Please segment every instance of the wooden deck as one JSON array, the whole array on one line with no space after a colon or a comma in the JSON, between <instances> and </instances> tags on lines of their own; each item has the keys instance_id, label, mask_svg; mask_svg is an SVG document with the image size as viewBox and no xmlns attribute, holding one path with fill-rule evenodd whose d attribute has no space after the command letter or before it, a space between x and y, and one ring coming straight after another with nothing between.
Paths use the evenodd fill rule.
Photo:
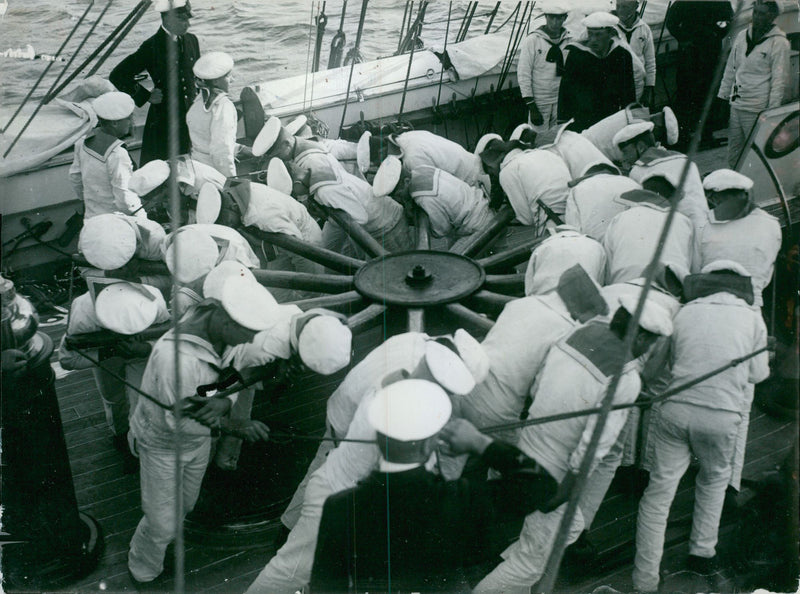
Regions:
<instances>
[{"instance_id":1,"label":"wooden deck","mask_svg":"<svg viewBox=\"0 0 800 594\"><path fill-rule=\"evenodd\" d=\"M141 514L138 474L124 474L121 456L113 447L91 370L58 374L57 391L79 508L100 521L105 537L105 551L99 565L90 575L60 591L89 592L101 590L109 592L132 591L134 587L128 576L126 563L128 544ZM638 497L625 493L615 482L600 510L590 534L603 559L603 569L592 577L567 569L562 570L557 589L564 592L590 592L599 585L610 585L621 591L631 591L630 576ZM272 533L265 532L262 544L247 548L210 546L187 539L185 563L186 591L242 592L252 581L273 554ZM774 470L787 454L796 440L797 424L775 420L754 407L751 422L744 478L757 480L763 473ZM671 512L663 569L676 580L681 581L680 567L686 555L693 496L691 471L682 482ZM695 582L684 576L680 591L731 591L729 580L718 583L716 589L706 581ZM732 525L727 524L722 527L720 549L729 546L733 533ZM307 429L319 423L324 410L318 407L310 412ZM324 395L326 388L324 381L302 386L302 391L314 390ZM57 324L44 329L53 337L58 337L64 326ZM745 500L749 496L745 488L739 498ZM327 382L331 390L338 377ZM170 588L173 582L167 581L163 587Z\"/></svg>"}]
</instances>

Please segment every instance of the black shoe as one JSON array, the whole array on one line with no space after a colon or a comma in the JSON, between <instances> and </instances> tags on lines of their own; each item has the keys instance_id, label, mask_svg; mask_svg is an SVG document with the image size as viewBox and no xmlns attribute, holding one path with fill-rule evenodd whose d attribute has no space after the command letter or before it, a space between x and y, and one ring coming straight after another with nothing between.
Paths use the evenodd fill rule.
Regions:
<instances>
[{"instance_id":1,"label":"black shoe","mask_svg":"<svg viewBox=\"0 0 800 594\"><path fill-rule=\"evenodd\" d=\"M128 576L135 589L140 592L151 592L163 590L163 583L166 572L162 572L159 576L150 581L143 582L136 579L131 572L129 568L125 568L127 569Z\"/></svg>"},{"instance_id":2,"label":"black shoe","mask_svg":"<svg viewBox=\"0 0 800 594\"><path fill-rule=\"evenodd\" d=\"M700 557L695 555L689 555L686 562L686 566L689 571L703 576L707 576L715 574L719 570L719 566L717 556L709 558Z\"/></svg>"},{"instance_id":3,"label":"black shoe","mask_svg":"<svg viewBox=\"0 0 800 594\"><path fill-rule=\"evenodd\" d=\"M582 569L583 576L598 566L598 552L596 546L588 539L588 533L585 529L575 542L566 548L563 557L563 563L571 567Z\"/></svg>"}]
</instances>

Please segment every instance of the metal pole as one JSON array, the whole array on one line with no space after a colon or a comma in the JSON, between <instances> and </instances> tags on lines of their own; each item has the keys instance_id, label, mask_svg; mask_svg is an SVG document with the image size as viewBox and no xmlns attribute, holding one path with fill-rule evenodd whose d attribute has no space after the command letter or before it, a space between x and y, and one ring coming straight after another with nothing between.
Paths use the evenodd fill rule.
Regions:
<instances>
[{"instance_id":1,"label":"metal pole","mask_svg":"<svg viewBox=\"0 0 800 594\"><path fill-rule=\"evenodd\" d=\"M104 63L130 31L138 22L145 13L152 0L145 0L144 4L119 35L113 42L106 52L101 57L95 65L87 74L87 76L94 75L103 63Z\"/></svg>"},{"instance_id":2,"label":"metal pole","mask_svg":"<svg viewBox=\"0 0 800 594\"><path fill-rule=\"evenodd\" d=\"M49 62L44 69L19 106L4 127L0 132L5 133L23 108L27 103L49 70L55 63L56 58L58 58L65 47L80 26L94 4L94 0L91 1L81 16L78 20L53 56L53 61ZM18 139L19 134L14 140L9 148L4 155L5 158ZM21 132L25 130L30 122L30 118Z\"/></svg>"},{"instance_id":3,"label":"metal pole","mask_svg":"<svg viewBox=\"0 0 800 594\"><path fill-rule=\"evenodd\" d=\"M452 0L448 6L448 16L444 41L443 56L445 56L447 51L448 38L451 19L452 5ZM443 67L440 73L440 77L437 95L436 106L438 108L440 104L441 91L442 87L444 73L444 69Z\"/></svg>"},{"instance_id":4,"label":"metal pole","mask_svg":"<svg viewBox=\"0 0 800 594\"><path fill-rule=\"evenodd\" d=\"M112 32L92 53L89 57L85 59L67 79L56 89L51 93L48 101L62 92L71 81L105 48L125 26L145 2L150 0L141 0L134 8Z\"/></svg>"},{"instance_id":5,"label":"metal pole","mask_svg":"<svg viewBox=\"0 0 800 594\"><path fill-rule=\"evenodd\" d=\"M339 135L344 125L348 104L351 87L353 73L357 55L359 51L359 48L368 1L369 0L363 0L362 3L361 15L354 50L353 60L351 62L347 88L339 130Z\"/></svg>"},{"instance_id":6,"label":"metal pole","mask_svg":"<svg viewBox=\"0 0 800 594\"><path fill-rule=\"evenodd\" d=\"M411 41L411 47L403 89L399 111L397 115L397 121L401 120L403 114L408 84L415 51L418 27L416 24L412 30ZM420 10L422 10L421 6Z\"/></svg>"}]
</instances>

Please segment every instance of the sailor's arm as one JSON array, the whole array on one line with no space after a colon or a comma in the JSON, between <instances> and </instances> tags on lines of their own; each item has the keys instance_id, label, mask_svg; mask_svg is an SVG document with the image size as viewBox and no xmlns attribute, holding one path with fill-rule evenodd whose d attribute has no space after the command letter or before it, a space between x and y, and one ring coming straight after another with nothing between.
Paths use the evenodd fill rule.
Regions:
<instances>
[{"instance_id":1,"label":"sailor's arm","mask_svg":"<svg viewBox=\"0 0 800 594\"><path fill-rule=\"evenodd\" d=\"M160 90L156 88L152 92L136 81L136 76L147 69L150 52L150 48L144 44L139 47L137 51L123 59L112 71L109 76L110 82L119 90L128 94L133 98L136 105L140 107L152 99L154 104L160 102Z\"/></svg>"},{"instance_id":2,"label":"sailor's arm","mask_svg":"<svg viewBox=\"0 0 800 594\"><path fill-rule=\"evenodd\" d=\"M117 147L108 157L107 165L112 191L114 203L117 209L124 214L134 214L135 210L135 216L146 218L146 214L145 210L141 208L142 204L138 195L128 189L128 184L133 171L133 164L127 151L122 147Z\"/></svg>"},{"instance_id":3,"label":"sailor's arm","mask_svg":"<svg viewBox=\"0 0 800 594\"><path fill-rule=\"evenodd\" d=\"M69 170L69 178L75 192L75 193L79 200L83 201L84 197L83 189L82 176L79 157L79 151L82 145L81 143L77 143L74 149L74 158Z\"/></svg>"},{"instance_id":4,"label":"sailor's arm","mask_svg":"<svg viewBox=\"0 0 800 594\"><path fill-rule=\"evenodd\" d=\"M520 53L517 70L517 77L522 98L527 103L534 102L533 89L534 45L534 38L529 36L523 43Z\"/></svg>"},{"instance_id":5,"label":"sailor's arm","mask_svg":"<svg viewBox=\"0 0 800 594\"><path fill-rule=\"evenodd\" d=\"M726 101L727 103L731 98L731 91L734 83L736 71L735 62L736 64L737 47L739 44L739 36L734 41L734 42L727 60L725 68L718 92L717 97Z\"/></svg>"},{"instance_id":6,"label":"sailor's arm","mask_svg":"<svg viewBox=\"0 0 800 594\"><path fill-rule=\"evenodd\" d=\"M786 87L787 77L789 70L789 54L790 46L788 41L784 38L777 38L773 40L773 50L770 54L771 70L770 90L767 108L772 108L780 106L783 102L784 92Z\"/></svg>"},{"instance_id":7,"label":"sailor's arm","mask_svg":"<svg viewBox=\"0 0 800 594\"><path fill-rule=\"evenodd\" d=\"M238 146L236 142L237 117L236 110L232 102L225 100L211 121L210 134L211 141L210 153L212 161L216 169L228 177L232 177L236 175L234 156L237 152Z\"/></svg>"}]
</instances>

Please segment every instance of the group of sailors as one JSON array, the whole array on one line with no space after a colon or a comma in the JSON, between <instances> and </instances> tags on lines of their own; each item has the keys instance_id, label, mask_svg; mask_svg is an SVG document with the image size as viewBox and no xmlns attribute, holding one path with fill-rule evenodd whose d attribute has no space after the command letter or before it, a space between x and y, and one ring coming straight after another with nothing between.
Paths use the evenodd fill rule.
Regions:
<instances>
[{"instance_id":1,"label":"group of sailors","mask_svg":"<svg viewBox=\"0 0 800 594\"><path fill-rule=\"evenodd\" d=\"M413 249L414 207L425 211L432 234L451 247L487 227L499 209L510 209L525 232L543 239L533 250L525 272L525 296L509 302L481 343L463 328L443 337L412 331L388 338L351 369L327 401L326 436L282 518L282 543L248 592L338 591L395 589L450 591L468 588L465 570L481 563L491 568L475 587L476 592L526 591L541 577L597 419L592 415L521 427L519 421L598 407L616 370L623 370L613 403L633 403L642 391L662 392L766 346L767 333L760 309L781 242L779 223L752 203L752 180L726 168L703 177L684 154L665 148L678 140L680 126L669 108L653 115L633 97L586 125L565 121L534 87L529 116L506 140L494 132L481 137L473 152L432 132L413 130L378 138L365 132L358 142L315 138L303 116L285 124L269 116L247 148L236 143L236 111L225 92L233 61L218 51L200 56L196 38L186 32L191 11L187 1L155 2L164 22L158 33L118 66L110 78L123 92L107 92L92 102L100 124L76 146L70 177L86 208L79 242L89 291L72 302L66 338L106 329L122 337L89 353L61 344L63 367L92 366L110 428L129 472L139 471L143 516L130 543L127 568L138 584L159 580L176 522L175 436L181 437L182 514L193 510L208 464L234 471L243 440L269 439L269 427L250 418L255 386L221 398L230 368L239 372L283 361L326 375L349 367L352 337L344 315L285 303L307 294L268 290L256 280L262 267L322 273L323 265L239 233L247 227L283 235L341 254L365 257L348 226L354 222L389 252ZM584 539L619 465L639 465L651 474L639 508L633 586L640 591L656 591L669 506L693 453L699 461L689 565L699 572L713 571L719 522L727 487L739 488L753 387L770 373L766 351L683 391L647 413L618 409L607 418L568 541ZM170 35L178 37L183 155L169 163L151 139L164 138L166 69L159 49ZM123 143L135 105L150 101L141 168L135 169ZM182 195L181 221L169 220L169 232L150 216L164 200L172 175ZM265 184L236 174L236 158L256 159ZM137 335L178 315L178 328L148 342ZM122 80L147 68L157 88L150 92ZM588 30L616 27L616 16L605 13L587 16ZM547 49L546 62L569 72L575 49L565 58ZM462 478L469 455L492 470ZM654 278L635 327L630 329L647 276ZM550 38L561 8L545 10ZM510 546L496 532L502 525L518 535ZM624 18L625 30L639 31L640 21ZM177 419L172 408L179 401L184 413ZM319 205L328 216L320 228ZM650 262L661 241L661 258ZM201 81L195 96L192 75Z\"/></svg>"}]
</instances>

